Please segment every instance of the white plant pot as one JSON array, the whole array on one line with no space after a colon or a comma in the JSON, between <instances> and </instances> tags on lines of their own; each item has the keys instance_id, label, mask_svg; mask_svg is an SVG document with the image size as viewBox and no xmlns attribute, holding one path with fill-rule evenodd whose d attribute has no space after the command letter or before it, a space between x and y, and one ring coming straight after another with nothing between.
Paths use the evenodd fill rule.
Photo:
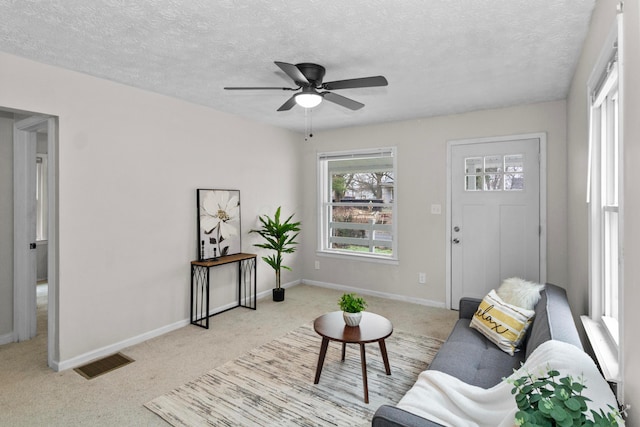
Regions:
<instances>
[{"instance_id":1,"label":"white plant pot","mask_svg":"<svg viewBox=\"0 0 640 427\"><path fill-rule=\"evenodd\" d=\"M353 327L358 326L362 317L362 312L354 313L343 312L343 317L346 324Z\"/></svg>"}]
</instances>

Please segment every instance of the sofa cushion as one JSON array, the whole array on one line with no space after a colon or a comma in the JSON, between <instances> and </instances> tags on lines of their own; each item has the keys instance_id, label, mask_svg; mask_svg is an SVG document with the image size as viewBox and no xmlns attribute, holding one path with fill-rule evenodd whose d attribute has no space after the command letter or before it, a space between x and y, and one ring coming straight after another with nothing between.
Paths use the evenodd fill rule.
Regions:
<instances>
[{"instance_id":1,"label":"sofa cushion","mask_svg":"<svg viewBox=\"0 0 640 427\"><path fill-rule=\"evenodd\" d=\"M443 372L458 378L464 382L484 388L489 388L499 383L503 378L512 374L514 368L519 368L524 359L524 352L520 352L512 356L504 352L476 330L470 328L470 321L466 319L460 319L456 323L446 342L442 346L428 368Z\"/></svg>"},{"instance_id":2,"label":"sofa cushion","mask_svg":"<svg viewBox=\"0 0 640 427\"><path fill-rule=\"evenodd\" d=\"M496 294L495 290L491 290L487 296L482 300L470 323L470 327L476 329L501 349L511 355L518 351L518 347L524 339L525 335L535 313L533 310L529 310L506 303Z\"/></svg>"}]
</instances>

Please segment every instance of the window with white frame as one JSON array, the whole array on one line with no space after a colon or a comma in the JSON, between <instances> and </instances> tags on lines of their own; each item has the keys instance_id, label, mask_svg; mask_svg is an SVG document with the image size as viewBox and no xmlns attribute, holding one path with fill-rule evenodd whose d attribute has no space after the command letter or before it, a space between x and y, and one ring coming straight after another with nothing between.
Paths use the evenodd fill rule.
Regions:
<instances>
[{"instance_id":1,"label":"window with white frame","mask_svg":"<svg viewBox=\"0 0 640 427\"><path fill-rule=\"evenodd\" d=\"M47 174L47 154L37 154L36 157L36 241L46 241L48 238L48 229L47 231L48 218L47 211L48 213Z\"/></svg>"},{"instance_id":2,"label":"window with white frame","mask_svg":"<svg viewBox=\"0 0 640 427\"><path fill-rule=\"evenodd\" d=\"M620 134L619 67L617 43L611 43L612 48L604 57L609 59L595 72L590 91L590 156L588 190L589 213L590 269L590 311L589 316L607 336L615 354L619 345L619 294L622 286L621 231L621 165L620 160L622 144Z\"/></svg>"},{"instance_id":3,"label":"window with white frame","mask_svg":"<svg viewBox=\"0 0 640 427\"><path fill-rule=\"evenodd\" d=\"M396 259L396 227L397 221L395 196L396 192L396 163L395 148L380 148L376 149L322 153L318 153L319 207L319 251L329 253L388 259Z\"/></svg>"}]
</instances>

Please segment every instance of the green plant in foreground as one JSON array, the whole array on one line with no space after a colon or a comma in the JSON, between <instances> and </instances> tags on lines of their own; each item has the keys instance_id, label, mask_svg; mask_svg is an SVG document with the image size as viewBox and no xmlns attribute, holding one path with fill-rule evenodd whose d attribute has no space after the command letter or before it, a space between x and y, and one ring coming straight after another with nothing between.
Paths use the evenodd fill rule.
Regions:
<instances>
[{"instance_id":1,"label":"green plant in foreground","mask_svg":"<svg viewBox=\"0 0 640 427\"><path fill-rule=\"evenodd\" d=\"M586 387L583 383L583 378L575 382L571 376L560 377L560 373L555 370L548 369L545 376L539 377L529 374L517 379L508 381L514 385L511 391L515 398L518 409L515 421L516 425L525 427L552 426L566 427L573 426L618 426L621 419L620 413L614 408L610 406L611 412L589 410L594 420L587 419L589 398L581 394Z\"/></svg>"},{"instance_id":2,"label":"green plant in foreground","mask_svg":"<svg viewBox=\"0 0 640 427\"><path fill-rule=\"evenodd\" d=\"M341 296L338 302L340 309L345 312L352 313L357 313L362 311L366 308L367 304L365 300L362 297L358 296L354 293L346 293Z\"/></svg>"}]
</instances>

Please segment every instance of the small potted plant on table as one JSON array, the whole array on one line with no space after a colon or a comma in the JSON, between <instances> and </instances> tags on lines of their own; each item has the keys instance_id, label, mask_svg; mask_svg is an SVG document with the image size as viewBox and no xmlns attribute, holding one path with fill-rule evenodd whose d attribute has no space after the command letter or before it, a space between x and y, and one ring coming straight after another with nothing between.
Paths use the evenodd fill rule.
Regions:
<instances>
[{"instance_id":1,"label":"small potted plant on table","mask_svg":"<svg viewBox=\"0 0 640 427\"><path fill-rule=\"evenodd\" d=\"M362 316L362 311L366 308L367 304L363 298L353 293L344 293L338 301L339 308L343 311L343 316L345 323L349 326L358 326Z\"/></svg>"}]
</instances>

